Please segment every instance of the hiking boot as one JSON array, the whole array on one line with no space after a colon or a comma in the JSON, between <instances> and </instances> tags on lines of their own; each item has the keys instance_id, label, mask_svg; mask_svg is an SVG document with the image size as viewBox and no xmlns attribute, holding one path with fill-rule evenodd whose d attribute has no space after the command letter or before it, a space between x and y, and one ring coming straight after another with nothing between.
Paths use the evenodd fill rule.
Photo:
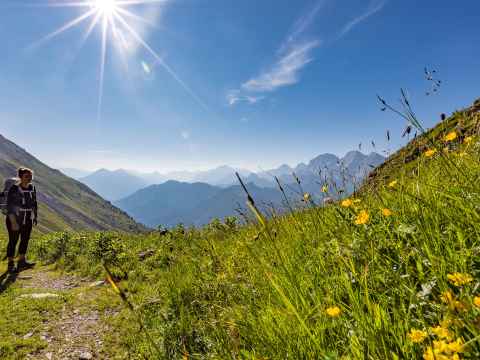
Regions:
<instances>
[{"instance_id":1,"label":"hiking boot","mask_svg":"<svg viewBox=\"0 0 480 360\"><path fill-rule=\"evenodd\" d=\"M32 268L36 265L35 264L34 262L28 262L25 260L19 260L17 264L17 271L20 271Z\"/></svg>"},{"instance_id":2,"label":"hiking boot","mask_svg":"<svg viewBox=\"0 0 480 360\"><path fill-rule=\"evenodd\" d=\"M9 273L13 273L17 271L16 270L15 265L13 261L9 261L8 263L7 270Z\"/></svg>"}]
</instances>

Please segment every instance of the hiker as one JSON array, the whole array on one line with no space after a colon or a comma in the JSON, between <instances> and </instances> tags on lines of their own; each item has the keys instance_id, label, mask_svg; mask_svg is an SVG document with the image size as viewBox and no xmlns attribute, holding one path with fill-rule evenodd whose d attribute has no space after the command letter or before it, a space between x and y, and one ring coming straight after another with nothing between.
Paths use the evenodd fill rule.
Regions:
<instances>
[{"instance_id":1,"label":"hiker","mask_svg":"<svg viewBox=\"0 0 480 360\"><path fill-rule=\"evenodd\" d=\"M6 202L6 224L9 236L9 240L7 248L8 268L9 273L34 267L35 263L31 262L27 262L25 258L33 225L37 225L37 211L36 188L32 185L33 175L33 171L27 168L18 168L18 182L11 184L8 190ZM20 242L18 252L18 260L17 267L15 270L14 259L16 246L20 237ZM7 188L7 183L10 179L5 182Z\"/></svg>"}]
</instances>

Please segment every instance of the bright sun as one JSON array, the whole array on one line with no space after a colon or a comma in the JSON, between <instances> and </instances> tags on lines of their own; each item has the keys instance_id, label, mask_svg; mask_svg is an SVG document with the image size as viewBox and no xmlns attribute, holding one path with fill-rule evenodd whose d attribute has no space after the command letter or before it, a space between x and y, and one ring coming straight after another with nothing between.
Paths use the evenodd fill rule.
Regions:
<instances>
[{"instance_id":1,"label":"bright sun","mask_svg":"<svg viewBox=\"0 0 480 360\"><path fill-rule=\"evenodd\" d=\"M142 5L167 3L172 0L35 0L39 2L46 2L43 6L55 8L61 7L70 8L85 8L84 12L30 46L38 46L56 37L79 24L88 20L90 23L82 37L82 46L89 37L95 27L99 25L101 32L101 49L97 114L99 119L102 104L104 76L107 52L107 43L111 41L119 53L123 63L127 65L127 57L130 52L131 43L133 42L139 45L152 56L154 65L161 65L204 109L210 110L203 102L174 71L152 48L135 29L135 24L142 23L152 25L148 20L130 11L129 8ZM142 68L147 73L151 73L151 66L142 60Z\"/></svg>"},{"instance_id":2,"label":"bright sun","mask_svg":"<svg viewBox=\"0 0 480 360\"><path fill-rule=\"evenodd\" d=\"M118 7L118 3L117 5L116 0L95 0L93 6L100 12L104 14L109 15L113 14L117 9Z\"/></svg>"}]
</instances>

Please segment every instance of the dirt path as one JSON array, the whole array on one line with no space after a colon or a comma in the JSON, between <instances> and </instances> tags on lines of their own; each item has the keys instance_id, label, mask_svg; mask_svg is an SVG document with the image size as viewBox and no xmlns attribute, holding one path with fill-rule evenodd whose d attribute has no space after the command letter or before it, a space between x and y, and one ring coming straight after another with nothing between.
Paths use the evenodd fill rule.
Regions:
<instances>
[{"instance_id":1,"label":"dirt path","mask_svg":"<svg viewBox=\"0 0 480 360\"><path fill-rule=\"evenodd\" d=\"M57 273L47 268L38 267L38 268L21 272L17 277L16 286L25 291L21 296L32 302L47 298L64 300L63 305L55 316L50 316L36 328L31 330L22 337L26 339L36 336L48 344L41 349L27 355L27 359L95 359L106 358L102 354L103 336L111 330L105 321L108 317L117 316L116 309L100 307L95 301L100 292L105 293L106 287L104 282Z\"/></svg>"}]
</instances>

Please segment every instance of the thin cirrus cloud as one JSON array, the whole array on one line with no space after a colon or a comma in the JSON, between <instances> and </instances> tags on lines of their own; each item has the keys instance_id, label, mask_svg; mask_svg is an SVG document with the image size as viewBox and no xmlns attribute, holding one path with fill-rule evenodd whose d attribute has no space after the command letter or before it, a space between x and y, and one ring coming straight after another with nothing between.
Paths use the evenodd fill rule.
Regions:
<instances>
[{"instance_id":1,"label":"thin cirrus cloud","mask_svg":"<svg viewBox=\"0 0 480 360\"><path fill-rule=\"evenodd\" d=\"M312 51L317 47L321 45L321 41L317 39L306 41L301 38L313 22L327 0L319 0L315 4L307 13L296 20L286 38L277 51L277 60L271 65L254 77L243 83L239 89L231 90L227 93L227 101L230 106L243 102L252 105L264 100L265 96L259 96L258 93L273 92L281 87L293 85L300 80L300 71L313 60Z\"/></svg>"},{"instance_id":2,"label":"thin cirrus cloud","mask_svg":"<svg viewBox=\"0 0 480 360\"><path fill-rule=\"evenodd\" d=\"M336 39L340 39L344 36L360 23L366 20L371 16L383 9L387 2L387 0L372 0L369 5L366 11L352 20L346 24L344 26L339 33Z\"/></svg>"},{"instance_id":3,"label":"thin cirrus cloud","mask_svg":"<svg viewBox=\"0 0 480 360\"><path fill-rule=\"evenodd\" d=\"M240 90L232 90L228 92L227 97L227 101L230 106L234 105L240 102L245 102L249 104L254 104L264 99L264 97L262 96L255 96L242 94Z\"/></svg>"},{"instance_id":4,"label":"thin cirrus cloud","mask_svg":"<svg viewBox=\"0 0 480 360\"><path fill-rule=\"evenodd\" d=\"M327 0L318 0L309 12L299 18L293 25L288 35L277 51L277 60L271 65L254 77L243 83L239 89L231 90L227 93L227 101L230 106L243 102L250 104L255 104L264 99L266 96L258 96L259 93L265 93L272 92L282 87L294 85L300 81L300 74L303 69L314 60L313 51L322 45L321 39L306 40L304 35L314 22ZM365 21L370 17L383 9L388 0L371 0L366 11L345 24L332 41L338 40L344 36L361 23Z\"/></svg>"},{"instance_id":5,"label":"thin cirrus cloud","mask_svg":"<svg viewBox=\"0 0 480 360\"><path fill-rule=\"evenodd\" d=\"M281 87L296 84L299 80L299 74L302 69L313 60L311 53L314 48L318 47L322 43L318 40L308 41L308 42L292 44L288 52L279 59L273 66L256 77L249 80L242 85L242 89L253 92L271 92Z\"/></svg>"}]
</instances>

